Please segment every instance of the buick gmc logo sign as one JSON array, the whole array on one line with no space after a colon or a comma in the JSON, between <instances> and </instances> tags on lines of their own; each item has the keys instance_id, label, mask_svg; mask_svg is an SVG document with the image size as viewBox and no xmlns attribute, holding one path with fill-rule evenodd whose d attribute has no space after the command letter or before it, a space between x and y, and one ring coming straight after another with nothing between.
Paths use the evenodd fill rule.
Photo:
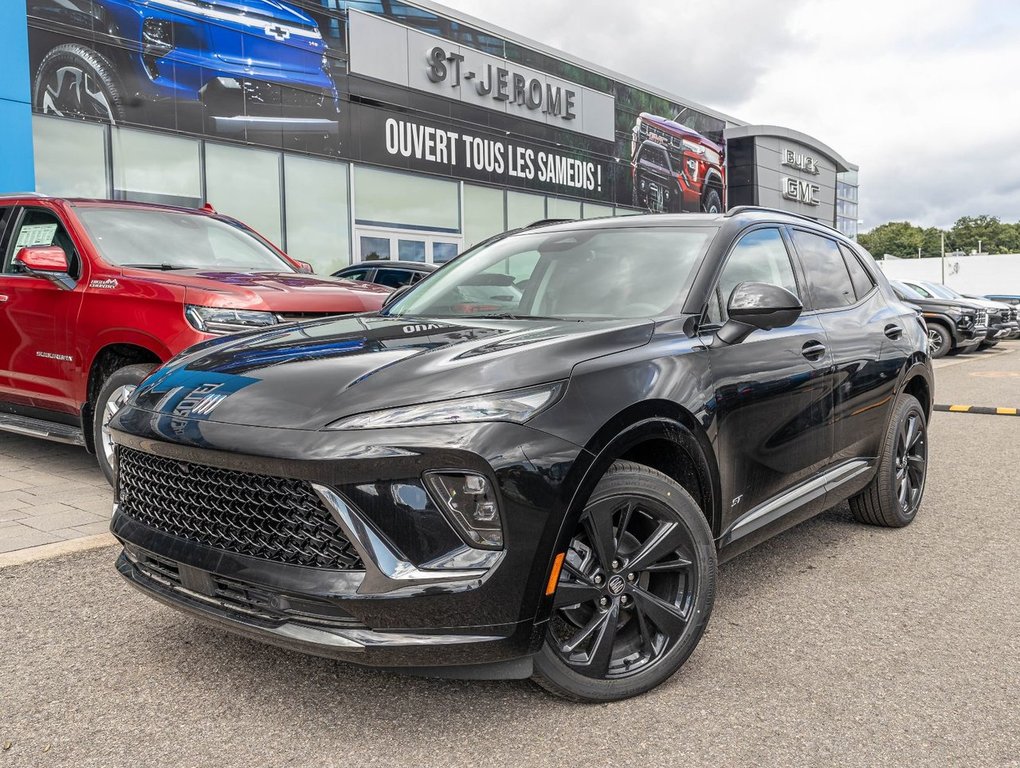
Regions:
<instances>
[{"instance_id":1,"label":"buick gmc logo sign","mask_svg":"<svg viewBox=\"0 0 1020 768\"><path fill-rule=\"evenodd\" d=\"M473 87L479 96L489 96L496 101L523 105L528 109L559 117L567 121L576 119L575 106L577 95L575 91L515 71L506 66L479 63L477 67L470 62L465 55L456 52L448 53L443 47L435 46L427 54L427 78L433 83L449 82L453 88Z\"/></svg>"}]
</instances>

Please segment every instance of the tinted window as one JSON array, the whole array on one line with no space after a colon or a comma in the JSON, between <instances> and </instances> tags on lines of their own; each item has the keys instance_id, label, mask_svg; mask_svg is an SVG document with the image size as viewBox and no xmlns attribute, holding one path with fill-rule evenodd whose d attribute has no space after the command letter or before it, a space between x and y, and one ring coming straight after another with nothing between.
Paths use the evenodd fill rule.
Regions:
<instances>
[{"instance_id":1,"label":"tinted window","mask_svg":"<svg viewBox=\"0 0 1020 768\"><path fill-rule=\"evenodd\" d=\"M375 282L382 285L395 288L401 287L411 283L415 273L409 270L387 269L380 269L377 273Z\"/></svg>"},{"instance_id":2,"label":"tinted window","mask_svg":"<svg viewBox=\"0 0 1020 768\"><path fill-rule=\"evenodd\" d=\"M847 266L856 295L857 299L861 299L866 295L874 288L875 284L871 277L856 255L847 247L841 244L840 246Z\"/></svg>"},{"instance_id":3,"label":"tinted window","mask_svg":"<svg viewBox=\"0 0 1020 768\"><path fill-rule=\"evenodd\" d=\"M369 273L373 270L364 268L349 270L342 270L334 275L334 276L346 279L363 281L368 279Z\"/></svg>"},{"instance_id":4,"label":"tinted window","mask_svg":"<svg viewBox=\"0 0 1020 768\"><path fill-rule=\"evenodd\" d=\"M734 288L741 282L758 282L779 285L798 296L797 285L789 255L779 230L768 228L753 231L742 237L731 252L709 303L707 321L711 323L721 323L725 318L725 307Z\"/></svg>"},{"instance_id":5,"label":"tinted window","mask_svg":"<svg viewBox=\"0 0 1020 768\"><path fill-rule=\"evenodd\" d=\"M823 309L846 306L855 303L856 297L851 280L837 243L831 239L800 230L793 230L793 238L798 252L802 259L807 280L815 309Z\"/></svg>"}]
</instances>

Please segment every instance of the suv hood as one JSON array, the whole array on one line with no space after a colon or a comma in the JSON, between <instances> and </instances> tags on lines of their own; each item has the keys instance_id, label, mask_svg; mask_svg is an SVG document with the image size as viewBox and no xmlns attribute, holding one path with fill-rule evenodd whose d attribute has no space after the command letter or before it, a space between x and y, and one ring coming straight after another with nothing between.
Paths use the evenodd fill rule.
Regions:
<instances>
[{"instance_id":1,"label":"suv hood","mask_svg":"<svg viewBox=\"0 0 1020 768\"><path fill-rule=\"evenodd\" d=\"M248 333L202 344L163 367L140 386L132 402L133 407L174 417L174 421L193 419L243 425L316 430L346 415L393 407L512 389L568 378L574 366L586 360L648 343L655 325L648 320L586 322L475 320L433 320L364 315L294 324L269 331Z\"/></svg>"},{"instance_id":2,"label":"suv hood","mask_svg":"<svg viewBox=\"0 0 1020 768\"><path fill-rule=\"evenodd\" d=\"M123 278L136 282L177 286L184 289L184 303L238 309L266 310L281 313L346 313L378 310L392 289L367 283L293 272L235 272L227 270L199 269L162 271L141 269L122 269Z\"/></svg>"}]
</instances>

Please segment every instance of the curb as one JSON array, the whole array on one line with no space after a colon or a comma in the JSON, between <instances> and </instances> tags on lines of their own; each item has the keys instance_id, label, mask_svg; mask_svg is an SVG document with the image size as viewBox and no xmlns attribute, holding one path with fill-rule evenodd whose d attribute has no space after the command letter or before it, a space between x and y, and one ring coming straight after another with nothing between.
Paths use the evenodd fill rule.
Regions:
<instances>
[{"instance_id":1,"label":"curb","mask_svg":"<svg viewBox=\"0 0 1020 768\"><path fill-rule=\"evenodd\" d=\"M957 405L937 404L933 406L933 410L941 412L964 413L986 415L1020 416L1020 409L1013 407L1000 407Z\"/></svg>"},{"instance_id":2,"label":"curb","mask_svg":"<svg viewBox=\"0 0 1020 768\"><path fill-rule=\"evenodd\" d=\"M64 555L96 549L117 544L117 540L109 533L101 534L27 548L0 554L0 569L4 568L57 557Z\"/></svg>"}]
</instances>

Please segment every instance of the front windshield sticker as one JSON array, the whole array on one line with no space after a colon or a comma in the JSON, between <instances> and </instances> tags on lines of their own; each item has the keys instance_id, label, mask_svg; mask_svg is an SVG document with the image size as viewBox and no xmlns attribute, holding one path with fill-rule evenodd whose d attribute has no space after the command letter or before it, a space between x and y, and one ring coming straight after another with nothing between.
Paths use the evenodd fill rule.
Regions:
<instances>
[{"instance_id":1,"label":"front windshield sticker","mask_svg":"<svg viewBox=\"0 0 1020 768\"><path fill-rule=\"evenodd\" d=\"M27 247L52 245L58 224L40 224L23 226L20 232L15 246L16 250Z\"/></svg>"}]
</instances>

